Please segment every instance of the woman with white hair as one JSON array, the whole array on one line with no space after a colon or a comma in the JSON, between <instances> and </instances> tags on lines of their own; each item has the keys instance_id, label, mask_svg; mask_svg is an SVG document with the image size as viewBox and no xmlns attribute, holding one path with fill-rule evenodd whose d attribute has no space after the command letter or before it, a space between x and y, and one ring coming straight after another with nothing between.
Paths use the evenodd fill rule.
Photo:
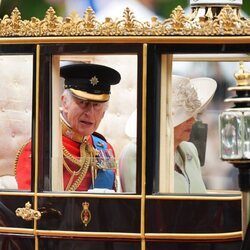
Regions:
<instances>
[{"instance_id":1,"label":"woman with white hair","mask_svg":"<svg viewBox=\"0 0 250 250\"><path fill-rule=\"evenodd\" d=\"M193 143L189 142L191 130L194 123L196 115L202 112L212 99L217 87L217 83L213 79L204 77L191 79L185 77L173 75L172 78L172 103L174 135L175 168L174 181L174 192L179 193L203 193L207 191L201 175L200 162L197 149ZM136 109L131 115L128 120L125 131L128 136L132 138L132 142L125 146L120 158L119 165L119 169L122 188L124 192L136 192Z\"/></svg>"},{"instance_id":2,"label":"woman with white hair","mask_svg":"<svg viewBox=\"0 0 250 250\"><path fill-rule=\"evenodd\" d=\"M189 142L191 130L195 120L196 115L202 112L211 100L216 90L217 84L213 79L204 77L191 79L179 76L173 76L173 95L172 99L173 111L174 141L175 160L174 191L180 193L202 193L206 192L206 188L202 178L199 158L197 149L193 143Z\"/></svg>"}]
</instances>

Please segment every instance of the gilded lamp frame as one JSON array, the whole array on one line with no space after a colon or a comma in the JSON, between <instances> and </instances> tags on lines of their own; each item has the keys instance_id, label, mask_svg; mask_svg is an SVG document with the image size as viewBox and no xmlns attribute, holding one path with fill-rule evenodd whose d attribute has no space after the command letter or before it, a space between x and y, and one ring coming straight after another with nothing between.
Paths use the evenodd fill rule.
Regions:
<instances>
[{"instance_id":1,"label":"gilded lamp frame","mask_svg":"<svg viewBox=\"0 0 250 250\"><path fill-rule=\"evenodd\" d=\"M225 36L229 35L246 36L250 35L250 20L239 16L238 12L232 7L226 4L217 16L209 15L203 18L195 18L194 13L187 15L181 6L177 6L172 12L169 18L161 21L155 15L150 20L144 22L137 20L132 10L127 7L124 11L122 16L119 20L114 20L110 17L106 17L103 22L98 21L92 8L88 7L81 18L77 13L73 13L69 16L64 18L56 15L55 11L51 6L46 12L44 19L41 20L33 16L30 20L22 20L20 11L16 8L11 12L10 16L6 15L0 20L0 37L43 37L54 36L58 37L77 36L96 36L100 37L107 36L111 37L122 36L148 36L146 37L158 36L162 37L167 36Z\"/></svg>"}]
</instances>

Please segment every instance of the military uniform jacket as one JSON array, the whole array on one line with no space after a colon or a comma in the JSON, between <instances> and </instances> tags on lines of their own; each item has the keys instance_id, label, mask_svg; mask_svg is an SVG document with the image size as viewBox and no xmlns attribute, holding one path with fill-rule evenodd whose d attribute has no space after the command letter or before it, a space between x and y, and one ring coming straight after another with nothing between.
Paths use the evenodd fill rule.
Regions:
<instances>
[{"instance_id":1,"label":"military uniform jacket","mask_svg":"<svg viewBox=\"0 0 250 250\"><path fill-rule=\"evenodd\" d=\"M15 170L16 179L18 184L18 189L27 190L31 190L31 141L30 141L22 148L17 156ZM99 169L95 178L95 188L115 189L115 170L108 170L104 171ZM62 136L63 145L66 150L74 157L80 157L80 149L81 143L76 142L65 136ZM100 149L100 145L106 147L111 150L112 154L114 154L114 150L110 144L106 142L105 138L99 134L95 133L89 137L88 143L98 149ZM77 187L76 191L86 191L89 189L93 188L92 183L93 177L91 171L91 167L89 167L85 176L78 187ZM65 169L65 166L63 169L63 181L65 190L69 183L70 177L70 172ZM77 171L76 166L72 163L68 162L69 168L73 171Z\"/></svg>"}]
</instances>

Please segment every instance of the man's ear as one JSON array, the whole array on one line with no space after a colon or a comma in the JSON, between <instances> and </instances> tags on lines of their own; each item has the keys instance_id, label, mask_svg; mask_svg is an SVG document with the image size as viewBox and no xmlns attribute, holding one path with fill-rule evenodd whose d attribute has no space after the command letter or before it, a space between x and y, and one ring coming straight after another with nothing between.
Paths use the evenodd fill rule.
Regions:
<instances>
[{"instance_id":1,"label":"man's ear","mask_svg":"<svg viewBox=\"0 0 250 250\"><path fill-rule=\"evenodd\" d=\"M67 99L64 94L63 96L62 94L61 99L61 104L64 110L67 106Z\"/></svg>"},{"instance_id":2,"label":"man's ear","mask_svg":"<svg viewBox=\"0 0 250 250\"><path fill-rule=\"evenodd\" d=\"M68 100L67 96L63 95L61 97L61 105L63 114L66 115L68 111Z\"/></svg>"}]
</instances>

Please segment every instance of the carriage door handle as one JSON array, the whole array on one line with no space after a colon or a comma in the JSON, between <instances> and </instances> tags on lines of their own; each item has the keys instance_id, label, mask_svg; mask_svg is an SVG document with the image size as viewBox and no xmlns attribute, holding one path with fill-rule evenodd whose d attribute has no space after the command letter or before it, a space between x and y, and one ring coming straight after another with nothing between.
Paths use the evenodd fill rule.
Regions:
<instances>
[{"instance_id":1,"label":"carriage door handle","mask_svg":"<svg viewBox=\"0 0 250 250\"><path fill-rule=\"evenodd\" d=\"M35 220L39 220L41 217L41 212L39 211L37 211L31 208L31 204L32 203L28 202L26 203L24 208L17 208L15 212L16 214L16 216L20 217L24 220L28 221Z\"/></svg>"}]
</instances>

